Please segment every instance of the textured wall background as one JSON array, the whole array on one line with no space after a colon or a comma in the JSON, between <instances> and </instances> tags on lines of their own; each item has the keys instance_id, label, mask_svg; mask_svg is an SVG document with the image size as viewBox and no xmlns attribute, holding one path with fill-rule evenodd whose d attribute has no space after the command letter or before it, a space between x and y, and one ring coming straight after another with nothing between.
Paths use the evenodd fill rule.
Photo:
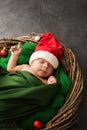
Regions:
<instances>
[{"instance_id":1,"label":"textured wall background","mask_svg":"<svg viewBox=\"0 0 87 130\"><path fill-rule=\"evenodd\" d=\"M86 88L87 82L87 1L85 0L14 0L3 0L5 1L0 1L0 38L11 38L22 35L26 35L32 32L36 32L41 33L50 31L54 33L60 41L61 41L73 50L80 65L82 69L84 77L84 90L82 104L81 104L79 113L80 119L79 123L69 129L72 130L86 130L87 128L87 86Z\"/></svg>"}]
</instances>

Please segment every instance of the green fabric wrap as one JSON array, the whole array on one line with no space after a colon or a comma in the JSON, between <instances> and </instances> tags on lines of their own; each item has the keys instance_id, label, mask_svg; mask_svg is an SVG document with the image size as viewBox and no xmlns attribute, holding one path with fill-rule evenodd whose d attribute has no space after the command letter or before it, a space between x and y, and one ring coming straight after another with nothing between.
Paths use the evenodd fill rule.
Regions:
<instances>
[{"instance_id":1,"label":"green fabric wrap","mask_svg":"<svg viewBox=\"0 0 87 130\"><path fill-rule=\"evenodd\" d=\"M63 68L62 65L59 66L57 70L56 69L53 75L57 78L58 82L57 84L47 85L43 83L36 77L32 74L26 71L18 71L10 73L9 73L5 70L7 66L7 62L9 58L10 54L10 50L8 56L4 58L2 56L0 59L0 66L1 64L0 71L0 121L15 120L17 121L18 125L20 125L23 129L24 130L32 130L33 128L33 124L34 120L39 119L44 123L48 122L57 112L60 107L64 104L66 96L70 89L71 81L72 80L68 77ZM29 57L32 53L33 52L36 45L35 43L30 43L30 45L27 41L27 43L22 45L22 53L19 58L18 60L18 64L22 64L24 62L25 56L27 54L26 61L27 64L29 60ZM27 49L28 47L28 51L25 51ZM28 56L27 53L28 53L30 54ZM21 59L21 56L22 57L24 58ZM23 48L25 47L26 49ZM27 52L26 54L25 53L26 52Z\"/></svg>"},{"instance_id":2,"label":"green fabric wrap","mask_svg":"<svg viewBox=\"0 0 87 130\"><path fill-rule=\"evenodd\" d=\"M57 92L58 88L56 85L47 85L43 84L40 80L33 75L28 72L24 71L22 71L20 72L9 73L5 76L0 76L0 120L6 120L16 118L20 118L18 117L23 116L34 112L35 111L39 110L44 107L48 105L50 103Z\"/></svg>"}]
</instances>

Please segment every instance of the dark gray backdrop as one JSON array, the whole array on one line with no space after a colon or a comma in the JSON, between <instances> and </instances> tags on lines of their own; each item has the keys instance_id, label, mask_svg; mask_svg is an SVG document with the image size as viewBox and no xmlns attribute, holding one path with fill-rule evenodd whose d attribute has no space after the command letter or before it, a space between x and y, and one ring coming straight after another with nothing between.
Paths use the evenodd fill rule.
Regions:
<instances>
[{"instance_id":1,"label":"dark gray backdrop","mask_svg":"<svg viewBox=\"0 0 87 130\"><path fill-rule=\"evenodd\" d=\"M79 113L80 119L79 123L78 123L71 128L69 129L72 130L87 130L87 98L87 89L86 87L87 77L86 73L87 69L87 1L85 0L4 0L0 0L0 38L11 38L22 35L26 35L32 32L36 32L41 33L50 31L54 33L60 41L61 41L65 44L72 49L75 54L80 66L81 66L83 72L84 78L84 90L82 102L81 104Z\"/></svg>"}]
</instances>

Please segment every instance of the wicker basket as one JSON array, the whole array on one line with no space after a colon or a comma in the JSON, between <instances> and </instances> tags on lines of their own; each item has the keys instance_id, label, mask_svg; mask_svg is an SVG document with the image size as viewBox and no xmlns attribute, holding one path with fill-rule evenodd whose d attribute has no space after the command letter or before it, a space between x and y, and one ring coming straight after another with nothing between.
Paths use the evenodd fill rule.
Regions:
<instances>
[{"instance_id":1,"label":"wicker basket","mask_svg":"<svg viewBox=\"0 0 87 130\"><path fill-rule=\"evenodd\" d=\"M63 64L68 75L72 80L71 90L67 96L65 104L59 109L58 110L57 114L48 122L45 125L43 129L44 130L65 130L69 128L78 121L78 111L82 97L83 83L83 77L82 72L80 68L78 63L74 54L70 49L63 45L64 51L64 55L62 59L61 60L62 64ZM11 45L15 45L14 44L19 42L24 43L26 41L32 41L36 42L34 40L34 36L39 35L40 34L31 33L31 34L25 36L21 36L13 39L1 39L0 42L0 48L4 47L2 46L7 46L5 47L10 48ZM15 130L21 130L21 128L17 128L16 124L15 126L14 124L13 127L11 127L9 126L10 130L13 130L15 127ZM5 130L7 130L5 125L4 124L3 129L5 126ZM12 126L12 124L11 122L11 126ZM1 125L0 127L1 129Z\"/></svg>"}]
</instances>

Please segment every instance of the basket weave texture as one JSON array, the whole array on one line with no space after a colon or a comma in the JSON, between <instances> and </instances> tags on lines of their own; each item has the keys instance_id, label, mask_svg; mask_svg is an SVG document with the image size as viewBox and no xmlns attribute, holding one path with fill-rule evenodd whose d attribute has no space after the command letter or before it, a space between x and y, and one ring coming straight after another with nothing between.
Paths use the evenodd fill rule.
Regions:
<instances>
[{"instance_id":1,"label":"basket weave texture","mask_svg":"<svg viewBox=\"0 0 87 130\"><path fill-rule=\"evenodd\" d=\"M70 91L63 106L59 109L58 110L57 114L48 122L47 122L42 130L65 130L69 128L78 121L78 112L82 97L83 83L83 77L81 69L76 59L75 54L70 50L72 49L68 48L64 45L63 44L64 53L63 58L62 56L61 62L63 65L68 75L72 80L71 90ZM9 48L13 45L14 45L19 42L23 43L27 41L31 41L35 42L34 39L35 36L40 34L35 33L31 33L31 34L24 36L22 36L10 39L0 39L0 48L4 47ZM18 130L22 130L21 128L17 128L16 124L14 125L13 125L9 123L7 123L7 126L2 124L0 126L1 130L3 125L3 129L8 130L8 129L13 130L13 129Z\"/></svg>"}]
</instances>

